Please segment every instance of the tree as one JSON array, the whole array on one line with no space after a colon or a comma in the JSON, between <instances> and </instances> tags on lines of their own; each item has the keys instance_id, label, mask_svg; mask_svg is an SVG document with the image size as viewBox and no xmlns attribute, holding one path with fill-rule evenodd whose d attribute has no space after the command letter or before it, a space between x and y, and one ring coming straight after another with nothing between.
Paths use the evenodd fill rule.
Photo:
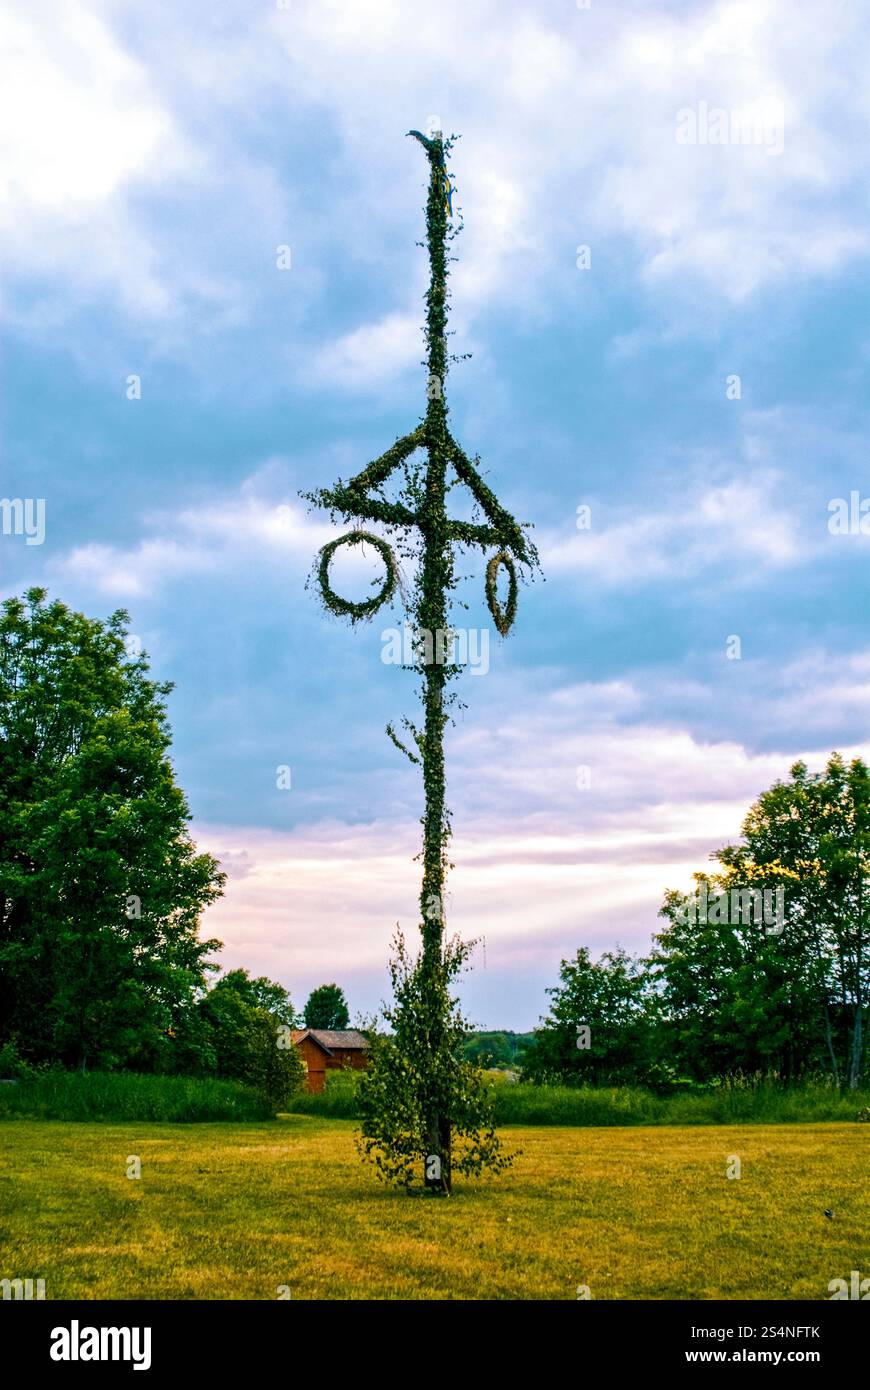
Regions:
<instances>
[{"instance_id":1,"label":"tree","mask_svg":"<svg viewBox=\"0 0 870 1390\"><path fill-rule=\"evenodd\" d=\"M320 985L310 995L304 1009L304 1022L306 1027L317 1029L346 1029L349 1025L349 1011L343 991L336 983Z\"/></svg>"},{"instance_id":2,"label":"tree","mask_svg":"<svg viewBox=\"0 0 870 1390\"><path fill-rule=\"evenodd\" d=\"M536 1082L559 1081L563 1083L611 1085L642 1081L652 1074L654 1025L650 987L641 962L620 949L604 953L598 962L592 962L588 948L579 948L573 960L561 961L559 986L546 990L552 1001L549 1014L542 1022L523 1058L523 1078Z\"/></svg>"},{"instance_id":3,"label":"tree","mask_svg":"<svg viewBox=\"0 0 870 1390\"><path fill-rule=\"evenodd\" d=\"M789 777L761 794L744 818L741 842L715 852L719 873L694 876L706 899L703 910L680 893L668 892L661 914L668 920L651 958L651 968L659 983L674 1047L704 1076L738 1068L774 1070L786 1081L825 1067L835 1081L857 1089L864 1071L866 1051L865 1022L870 984L867 919L868 877L870 873L870 775L861 759L847 765L834 753L823 772L811 775L801 761L792 766Z\"/></svg>"},{"instance_id":4,"label":"tree","mask_svg":"<svg viewBox=\"0 0 870 1390\"><path fill-rule=\"evenodd\" d=\"M479 1062L482 1066L492 1068L509 1068L519 1064L523 1051L533 1041L533 1034L518 1034L509 1030L501 1030L486 1032L472 1032L466 1038L463 1045L463 1054L467 1060Z\"/></svg>"},{"instance_id":5,"label":"tree","mask_svg":"<svg viewBox=\"0 0 870 1390\"><path fill-rule=\"evenodd\" d=\"M272 1015L278 1025L293 1028L296 1023L296 1012L288 991L283 986L264 977L251 977L245 969L237 969L224 973L217 983L225 989L232 989L238 994L252 1007L262 1009Z\"/></svg>"},{"instance_id":6,"label":"tree","mask_svg":"<svg viewBox=\"0 0 870 1390\"><path fill-rule=\"evenodd\" d=\"M361 1155L374 1164L381 1179L411 1188L419 1175L421 1158L430 1165L430 1106L434 1103L449 1125L452 1137L452 1168L454 1172L477 1177L485 1168L497 1174L511 1164L514 1155L505 1153L494 1131L494 1101L479 1066L463 1058L463 1044L468 1031L449 986L466 961L473 945L454 938L444 944L443 994L435 993L423 952L411 959L400 932L396 935L390 970L394 1001L383 1013L391 1032L368 1029L370 1045L368 1065L361 1075L357 1093L362 1123L357 1145ZM430 1039L434 1028L440 1029L441 1045L434 1057Z\"/></svg>"},{"instance_id":7,"label":"tree","mask_svg":"<svg viewBox=\"0 0 870 1390\"><path fill-rule=\"evenodd\" d=\"M218 941L198 939L199 914L221 894L224 878L212 856L198 853L188 833L189 812L168 758L170 735L164 701L172 686L148 679L146 655L127 655L127 613L118 611L106 622L89 619L35 588L3 603L0 631L0 1042L15 1038L25 1058L106 1067L127 1064L147 1068L168 1063L175 1026L201 995Z\"/></svg>"},{"instance_id":8,"label":"tree","mask_svg":"<svg viewBox=\"0 0 870 1390\"><path fill-rule=\"evenodd\" d=\"M866 1049L865 1022L870 984L867 914L868 880L870 873L870 775L863 761L855 758L849 765L835 752L822 772L811 776L802 761L792 766L789 782L779 782L760 796L743 822L743 845L726 848L717 856L735 880L766 881L778 871L785 883L786 926L781 939L795 989L793 1010L796 1020L805 1020L813 1032L818 1057L826 1056L833 1077L857 1089L863 1072Z\"/></svg>"},{"instance_id":9,"label":"tree","mask_svg":"<svg viewBox=\"0 0 870 1390\"><path fill-rule=\"evenodd\" d=\"M304 1067L298 1050L287 1037L286 1029L292 1025L293 1011L287 992L280 986L262 977L251 980L247 971L238 969L221 976L199 1003L197 1012L204 1027L199 1072L238 1080L260 1092L279 1110L304 1083ZM281 1023L288 1016L291 1023ZM266 1007L270 1001L276 1008Z\"/></svg>"},{"instance_id":10,"label":"tree","mask_svg":"<svg viewBox=\"0 0 870 1390\"><path fill-rule=\"evenodd\" d=\"M427 409L422 422L349 481L307 494L308 499L355 526L346 536L328 543L320 552L315 576L325 608L354 622L371 618L398 588L398 566L390 545L381 537L359 529L358 520L375 521L397 536L400 554L419 563L410 607L414 630L414 655L411 667L421 675L423 729L404 719L411 746L406 746L389 724L386 731L397 748L423 770L424 798L419 979L430 1027L424 1039L430 1059L419 1075L433 1077L430 1090L423 1100L427 1138L424 1156L429 1188L450 1192L451 1118L440 1106L440 1079L453 1061L450 1018L435 1011L435 1002L449 999L448 957L444 949L444 905L450 818L445 802L444 731L455 696L446 694L448 682L461 671L455 649L458 630L453 627L449 596L458 584L455 547L495 548L486 568L486 599L497 629L504 637L513 623L517 604L517 564L530 570L537 564L536 551L519 523L503 508L449 430L446 399L448 278L446 246L453 191L446 163L453 143L437 131L429 138L413 130L430 163L425 225L431 277L426 297ZM338 545L372 545L386 566L382 585L372 597L356 604L337 595L329 582L329 565ZM474 521L457 520L447 513L447 495L456 485L468 489L476 509ZM399 471L405 484L396 500L389 500L383 491L388 480ZM497 595L497 579L503 568L509 581L504 605ZM416 1115L408 1114L408 1123L416 1125Z\"/></svg>"},{"instance_id":11,"label":"tree","mask_svg":"<svg viewBox=\"0 0 870 1390\"><path fill-rule=\"evenodd\" d=\"M662 1031L660 1047L678 1074L702 1083L730 1073L782 1070L783 1051L790 1037L783 961L778 961L775 943L763 936L763 927L730 920L730 912L715 913L716 920L696 920L701 916L688 895L668 892L660 915L667 919L647 963L651 979L658 988ZM719 894L730 893L730 881L715 875L697 874L694 880L709 902L716 903Z\"/></svg>"}]
</instances>

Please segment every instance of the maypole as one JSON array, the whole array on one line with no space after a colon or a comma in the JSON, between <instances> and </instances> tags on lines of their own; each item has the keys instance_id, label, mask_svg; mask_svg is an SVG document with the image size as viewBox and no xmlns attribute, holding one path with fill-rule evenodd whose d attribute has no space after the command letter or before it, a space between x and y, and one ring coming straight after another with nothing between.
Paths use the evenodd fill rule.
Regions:
<instances>
[{"instance_id":1,"label":"maypole","mask_svg":"<svg viewBox=\"0 0 870 1390\"><path fill-rule=\"evenodd\" d=\"M410 131L425 151L430 167L426 213L426 241L431 277L426 295L427 407L422 423L350 480L306 496L346 520L374 520L398 536L401 553L419 560L412 611L415 620L414 667L422 677L423 728L419 730L408 720L403 721L417 751L408 748L389 725L386 731L397 747L422 768L425 803L423 819L423 873L420 897L422 945L421 974L424 995L431 1001L426 1034L433 1061L431 1083L424 1100L426 1141L425 1180L430 1190L451 1191L451 1120L449 1099L434 1077L449 1003L444 985L444 902L450 822L445 800L444 734L452 696L446 696L447 683L462 669L453 661L454 632L450 622L450 592L456 587L455 547L497 548L486 566L486 598L496 626L502 637L510 630L517 607L517 564L531 568L538 562L535 549L518 523L502 507L449 431L445 386L449 362L446 339L449 219L452 215L452 187L446 161L453 141ZM399 569L392 549L383 538L356 528L320 551L317 576L326 608L354 622L369 618L395 593ZM371 543L384 561L386 575L376 595L355 603L337 596L329 581L329 566L337 546ZM466 486L475 500L477 519L470 523L448 517L447 494L457 484ZM397 500L390 501L382 490L388 478L401 466L405 482ZM499 602L496 579L502 567L509 577L506 605ZM418 450L426 455L425 467L413 463Z\"/></svg>"}]
</instances>

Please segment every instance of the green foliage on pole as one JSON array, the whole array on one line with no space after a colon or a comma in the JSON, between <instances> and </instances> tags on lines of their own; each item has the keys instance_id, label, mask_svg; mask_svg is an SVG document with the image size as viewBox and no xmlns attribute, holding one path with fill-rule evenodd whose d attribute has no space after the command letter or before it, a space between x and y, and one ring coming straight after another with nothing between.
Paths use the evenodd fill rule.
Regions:
<instances>
[{"instance_id":1,"label":"green foliage on pole","mask_svg":"<svg viewBox=\"0 0 870 1390\"><path fill-rule=\"evenodd\" d=\"M368 619L392 596L397 584L397 571L395 557L391 547L380 537L361 530L356 530L325 545L319 553L317 575L322 603L337 616L349 616L352 623ZM371 544L384 562L385 572L381 587L370 599L357 602L346 600L333 591L329 578L329 567L335 552L342 545L354 545Z\"/></svg>"},{"instance_id":2,"label":"green foliage on pole","mask_svg":"<svg viewBox=\"0 0 870 1390\"><path fill-rule=\"evenodd\" d=\"M397 933L390 968L394 1005L384 1010L390 1033L370 1032L370 1063L361 1076L357 1094L363 1125L356 1145L362 1156L375 1165L379 1178L412 1188L421 1176L421 1163L431 1151L429 1131L431 1107L451 1117L451 1172L478 1177L483 1171L502 1172L516 1155L505 1153L494 1131L494 1099L478 1064L461 1058L469 1028L450 992L451 981L463 968L473 944L454 938L444 943L441 970L434 982L421 956L410 957L401 933ZM434 1053L429 1039L436 1030L441 1034L442 1046Z\"/></svg>"},{"instance_id":3,"label":"green foliage on pole","mask_svg":"<svg viewBox=\"0 0 870 1390\"><path fill-rule=\"evenodd\" d=\"M414 667L422 677L423 728L404 721L416 751L404 745L390 724L386 732L397 748L422 767L424 794L421 905L422 956L414 969L414 988L427 1003L426 1058L418 1058L413 1105L409 1089L389 1090L403 1073L395 1068L396 1050L374 1047L370 1069L374 1076L383 1058L393 1082L383 1084L399 1108L408 1107L408 1129L418 1134L417 1114L423 1115L423 1154L439 1156L442 1191L450 1191L451 1135L472 1133L471 1113L478 1104L478 1140L472 1146L484 1167L499 1168L497 1140L485 1138L487 1121L482 1088L471 1086L461 1060L461 1046L452 1029L447 1001L454 957L443 949L444 919L443 905L451 824L445 798L444 732L455 697L446 687L461 669L443 650L451 635L450 596L458 584L456 546L496 550L487 570L486 595L497 629L504 636L513 622L517 606L517 566L525 578L537 567L537 553L524 527L501 504L449 430L445 387L450 361L445 338L449 296L447 244L462 227L449 228L452 186L446 165L454 140L410 131L426 152L430 168L426 210L426 239L431 275L426 297L427 407L423 420L353 478L303 495L312 503L328 509L333 519L356 524L343 540L356 545L363 536L358 521L378 522L387 530L403 560L413 563L415 576L407 607L416 632L430 640L415 645ZM354 621L370 617L395 592L386 541L381 553L388 570L382 589L364 605L338 599L328 581L329 562L338 542L330 542L320 553L316 570L322 599L332 612L344 612ZM472 521L454 520L447 512L448 493L457 486L470 491L474 505ZM507 568L510 588L505 610L498 602L494 586L499 567ZM383 489L394 473L402 473L398 498L388 498ZM385 1133L376 1126L369 1136L376 1148ZM400 1145L395 1150L400 1170L407 1155Z\"/></svg>"},{"instance_id":4,"label":"green foliage on pole","mask_svg":"<svg viewBox=\"0 0 870 1390\"><path fill-rule=\"evenodd\" d=\"M518 590L516 570L512 558L508 552L501 551L488 561L486 575L486 596L489 609L500 635L506 636L513 624L516 614L518 599ZM500 568L505 568L509 578L509 587L506 607L502 607L498 599L497 588L498 573Z\"/></svg>"}]
</instances>

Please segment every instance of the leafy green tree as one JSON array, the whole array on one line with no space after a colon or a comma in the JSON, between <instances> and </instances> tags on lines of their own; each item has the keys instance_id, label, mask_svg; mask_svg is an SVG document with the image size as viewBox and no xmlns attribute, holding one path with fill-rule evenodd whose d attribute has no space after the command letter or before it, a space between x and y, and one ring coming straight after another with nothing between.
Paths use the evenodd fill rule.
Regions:
<instances>
[{"instance_id":1,"label":"leafy green tree","mask_svg":"<svg viewBox=\"0 0 870 1390\"><path fill-rule=\"evenodd\" d=\"M828 1064L832 1076L855 1090L864 1074L866 1051L866 1019L870 986L870 955L868 937L868 877L870 873L870 775L863 761L855 758L848 766L839 754L832 754L823 772L811 775L802 761L793 765L788 782L779 782L758 798L743 823L743 843L720 851L717 857L733 880L766 886L777 879L784 884L785 927L774 943L782 955L789 986L792 1034L808 1064Z\"/></svg>"},{"instance_id":2,"label":"leafy green tree","mask_svg":"<svg viewBox=\"0 0 870 1390\"><path fill-rule=\"evenodd\" d=\"M870 983L867 912L870 859L870 781L865 763L855 759L849 766L835 753L822 773L810 774L803 762L793 765L788 781L779 781L758 797L743 822L741 842L717 851L718 873L695 875L699 890L726 905L714 914L683 895L669 891L660 914L668 920L649 961L660 992L671 1048L697 1076L708 1077L735 1070L774 1071L786 1082L825 1068L835 1081L856 1089L865 1071L867 1006Z\"/></svg>"},{"instance_id":3,"label":"leafy green tree","mask_svg":"<svg viewBox=\"0 0 870 1390\"><path fill-rule=\"evenodd\" d=\"M567 1084L593 1084L610 1085L643 1080L650 1074L654 1055L654 1030L653 1003L642 963L619 948L592 962L588 948L579 948L573 960L561 961L559 986L546 990L551 997L550 1010L523 1056L523 1079L537 1082L557 1081Z\"/></svg>"},{"instance_id":4,"label":"leafy green tree","mask_svg":"<svg viewBox=\"0 0 870 1390\"><path fill-rule=\"evenodd\" d=\"M451 1171L439 1174L449 1192L452 1173L477 1176L485 1169L497 1173L509 1166L513 1156L504 1151L494 1131L493 1098L480 1067L462 1057L467 1027L450 992L451 983L462 968L474 944L454 939L445 943L442 972L433 980L425 952L412 960L398 932L390 967L394 1004L383 1011L390 1033L369 1029L370 1052L367 1068L361 1073L358 1094L362 1124L358 1147L362 1156L374 1164L381 1179L411 1187L419 1176L420 1165L432 1157L431 1133L433 1106L452 1134ZM439 1043L433 1050L432 1036L437 1027Z\"/></svg>"},{"instance_id":5,"label":"leafy green tree","mask_svg":"<svg viewBox=\"0 0 870 1390\"><path fill-rule=\"evenodd\" d=\"M263 1009L272 1015L278 1024L293 1028L296 1023L297 1015L288 991L283 986L264 977L251 977L245 969L236 969L223 974L218 982L222 988L232 989L238 994L252 1007Z\"/></svg>"},{"instance_id":6,"label":"leafy green tree","mask_svg":"<svg viewBox=\"0 0 870 1390\"><path fill-rule=\"evenodd\" d=\"M24 1058L87 1066L168 1065L175 1025L201 994L217 941L198 939L199 914L221 894L224 879L214 858L197 852L188 832L189 813L169 760L170 735L164 701L172 686L148 679L146 657L126 652L128 614L118 611L106 622L89 619L35 588L2 604L0 631L0 1041L15 1038Z\"/></svg>"},{"instance_id":7,"label":"leafy green tree","mask_svg":"<svg viewBox=\"0 0 870 1390\"><path fill-rule=\"evenodd\" d=\"M647 965L657 987L661 1019L660 1051L679 1075L701 1082L736 1071L753 1072L776 1069L789 1039L783 962L777 962L774 944L763 937L762 928L728 920L702 921L690 895L669 892L660 914L667 919L667 926L658 934ZM699 874L694 877L700 891L706 890L710 903L727 890L726 881L714 875Z\"/></svg>"},{"instance_id":8,"label":"leafy green tree","mask_svg":"<svg viewBox=\"0 0 870 1390\"><path fill-rule=\"evenodd\" d=\"M284 1106L304 1082L304 1069L298 1050L287 1037L282 1017L293 1019L292 1005L285 990L262 977L252 980L246 971L237 969L221 977L199 1003L197 1012L205 1030L199 1066L204 1073L241 1081L268 1098L278 1108ZM265 1001L278 1001L276 1011L266 1007Z\"/></svg>"},{"instance_id":9,"label":"leafy green tree","mask_svg":"<svg viewBox=\"0 0 870 1390\"><path fill-rule=\"evenodd\" d=\"M335 983L320 985L310 995L304 1008L304 1020L306 1028L336 1030L347 1029L349 1025L349 1011L345 996L341 988Z\"/></svg>"}]
</instances>

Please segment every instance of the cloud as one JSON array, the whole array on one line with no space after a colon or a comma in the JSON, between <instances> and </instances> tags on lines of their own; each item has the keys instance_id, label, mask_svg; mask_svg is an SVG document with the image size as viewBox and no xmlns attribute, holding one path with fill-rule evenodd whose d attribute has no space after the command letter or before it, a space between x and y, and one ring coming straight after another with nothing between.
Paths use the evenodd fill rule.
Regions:
<instances>
[{"instance_id":1,"label":"cloud","mask_svg":"<svg viewBox=\"0 0 870 1390\"><path fill-rule=\"evenodd\" d=\"M418 314L394 313L373 324L361 326L320 350L312 361L311 370L313 376L339 387L372 387L420 363L425 351L425 344Z\"/></svg>"},{"instance_id":2,"label":"cloud","mask_svg":"<svg viewBox=\"0 0 870 1390\"><path fill-rule=\"evenodd\" d=\"M199 547L188 545L172 540L147 540L128 550L96 542L77 547L66 557L55 564L55 572L62 577L80 580L91 590L124 598L150 593L158 583L169 583L180 576L211 571L216 567L216 557Z\"/></svg>"},{"instance_id":3,"label":"cloud","mask_svg":"<svg viewBox=\"0 0 870 1390\"><path fill-rule=\"evenodd\" d=\"M27 319L11 297L16 326L51 329L63 300L78 312L95 290L111 289L125 310L145 318L160 350L183 355L187 339L165 323L244 323L254 275L269 248L293 230L307 244L293 283L299 304L327 287L354 227L353 256L384 274L393 269L398 241L409 252L423 167L398 135L434 116L465 135L453 158L467 226L454 276L458 300L470 315L486 305L551 316L562 304L578 239L603 249L627 242L638 274L670 319L700 283L713 303L738 303L789 276L824 277L868 250L865 155L861 131L869 21L851 6L804 12L783 0L722 0L666 15L639 4L530 11L523 3L445 1L430 13L389 0L299 0L287 9L228 6L221 25L204 25L189 11L156 11L133 43L122 32L118 7L57 1L50 26L26 3L12 4L0 30L8 51L5 109L9 207L4 225L11 271L54 283L55 302L38 302ZM378 319L367 318L320 352L319 369L347 386L378 385L414 360L420 342L411 292ZM678 112L704 104L730 112L757 108L784 112L784 147L677 143ZM317 124L317 154L299 152L287 168L285 130L296 134ZM255 146L241 114L254 104L270 114ZM330 211L312 205L311 192L326 176ZM314 163L325 147L334 155L325 170Z\"/></svg>"},{"instance_id":4,"label":"cloud","mask_svg":"<svg viewBox=\"0 0 870 1390\"><path fill-rule=\"evenodd\" d=\"M522 4L440 4L435 23L389 0L359 3L351 20L341 0L309 0L294 7L293 22L278 13L271 24L302 88L332 111L354 164L369 167L372 136L381 139L387 113L405 109L417 124L432 110L446 129L461 128L466 138L455 154L468 227L457 277L464 293L522 301L586 230L603 239L620 233L634 239L649 286L701 280L709 293L735 303L790 273L825 274L868 248L868 236L846 200L861 189L862 154L844 149L841 136L863 98L860 53L867 51L868 23L847 6L831 12L820 29L816 12L797 13L787 0L731 0L682 8L674 18L640 5L531 13ZM760 143L680 145L677 140L678 112L701 102L728 112L783 116L785 144L777 154L767 136ZM384 149L387 162L368 190L374 199L386 179L394 183L396 159Z\"/></svg>"},{"instance_id":5,"label":"cloud","mask_svg":"<svg viewBox=\"0 0 870 1390\"><path fill-rule=\"evenodd\" d=\"M584 572L605 586L626 586L666 577L706 575L712 565L730 566L734 578L742 583L748 575L743 562L751 561L753 575L810 562L814 549L802 533L798 517L790 511L784 479L773 472L747 480L737 477L718 486L685 488L657 510L638 509L637 498L627 512L629 518L602 525L598 518L603 508L592 507L591 528L568 535L553 532L543 537L540 546L543 566L547 572Z\"/></svg>"},{"instance_id":6,"label":"cloud","mask_svg":"<svg viewBox=\"0 0 870 1390\"><path fill-rule=\"evenodd\" d=\"M129 548L91 541L50 563L50 572L61 579L75 578L95 591L123 597L151 594L166 587L178 577L199 574L226 574L256 566L309 567L317 550L335 534L332 526L309 517L302 502L275 501L275 495L286 498L288 490L281 460L271 460L231 494L216 502L150 515L144 521L151 533Z\"/></svg>"},{"instance_id":7,"label":"cloud","mask_svg":"<svg viewBox=\"0 0 870 1390\"><path fill-rule=\"evenodd\" d=\"M167 289L160 279L155 253L137 220L125 207L125 196L134 185L154 187L190 167L191 152L166 105L155 95L148 72L121 46L101 16L70 0L57 0L49 21L27 5L7 7L0 21L0 50L3 56L4 80L0 105L0 225L8 271L29 276L48 275L66 284L67 294L110 283L126 304L146 313L163 314L170 308Z\"/></svg>"},{"instance_id":8,"label":"cloud","mask_svg":"<svg viewBox=\"0 0 870 1390\"><path fill-rule=\"evenodd\" d=\"M839 7L833 24L819 27L812 12L799 13L780 0L724 0L718 4L681 11L678 19L656 14L625 25L614 44L618 84L626 100L619 105L627 136L608 163L597 206L604 222L637 238L643 254L642 272L651 286L702 282L707 292L739 304L761 288L791 276L824 275L867 251L870 242L852 199L864 200L858 183L863 157L846 154L841 132L853 122L858 68L852 55L867 49L868 27L850 7ZM729 143L719 144L698 137L695 143L677 143L680 113L702 111L726 114ZM746 117L763 116L750 141L731 135Z\"/></svg>"},{"instance_id":9,"label":"cloud","mask_svg":"<svg viewBox=\"0 0 870 1390\"><path fill-rule=\"evenodd\" d=\"M127 180L139 176L168 151L175 133L168 112L155 100L141 67L122 51L101 21L82 6L61 3L53 7L51 26L28 23L24 12L5 11L0 22L0 41L5 60L2 106L3 151L2 188L4 199L16 194L19 210L37 206L72 218L81 207L109 199ZM13 119L16 127L14 140L10 138Z\"/></svg>"},{"instance_id":10,"label":"cloud","mask_svg":"<svg viewBox=\"0 0 870 1390\"><path fill-rule=\"evenodd\" d=\"M741 819L759 792L787 773L800 752L754 754L732 741L700 742L683 730L645 724L626 731L602 713L587 727L588 710L602 710L601 693L590 687L586 696L566 690L548 700L535 740L520 718L465 738L451 754L461 774L451 782L457 829L451 848L447 927L468 939L485 939L489 981L509 982L510 995L490 998L485 1026L527 1026L532 1000L517 989L516 971L524 960L552 984L561 958L587 943L596 953L619 942L635 950L647 949L666 887L690 887L692 874L708 866L710 852L738 838ZM194 833L201 847L225 855L229 878L226 897L206 914L205 930L224 939L228 965L241 964L284 981L299 1000L314 986L338 975L360 1009L373 1010L386 990L386 964L391 936L398 921L412 944L417 942L419 826L411 819L350 825L334 818L283 832L244 827L197 825ZM592 786L581 792L575 782L576 763L584 759L592 764ZM813 749L803 755L813 769L821 767L829 750ZM866 747L843 750L848 757L870 751Z\"/></svg>"},{"instance_id":11,"label":"cloud","mask_svg":"<svg viewBox=\"0 0 870 1390\"><path fill-rule=\"evenodd\" d=\"M865 720L870 696L870 651L834 653L814 644L812 649L801 653L785 667L781 679L781 694L771 714L783 725L804 728L807 732L829 730L833 720L842 725L860 727Z\"/></svg>"}]
</instances>

